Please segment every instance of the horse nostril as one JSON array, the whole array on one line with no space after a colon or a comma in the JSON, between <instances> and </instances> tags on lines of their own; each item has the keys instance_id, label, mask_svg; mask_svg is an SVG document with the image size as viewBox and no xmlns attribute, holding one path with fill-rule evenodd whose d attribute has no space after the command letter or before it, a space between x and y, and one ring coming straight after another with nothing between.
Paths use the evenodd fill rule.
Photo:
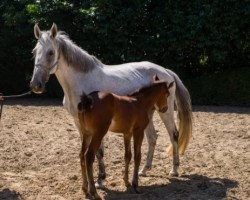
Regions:
<instances>
[{"instance_id":1,"label":"horse nostril","mask_svg":"<svg viewBox=\"0 0 250 200\"><path fill-rule=\"evenodd\" d=\"M40 82L36 83L35 85L34 82L30 82L30 88L35 91L41 90L43 87L42 83Z\"/></svg>"},{"instance_id":2,"label":"horse nostril","mask_svg":"<svg viewBox=\"0 0 250 200\"><path fill-rule=\"evenodd\" d=\"M37 86L38 88L42 88L42 84L40 83L38 83Z\"/></svg>"}]
</instances>

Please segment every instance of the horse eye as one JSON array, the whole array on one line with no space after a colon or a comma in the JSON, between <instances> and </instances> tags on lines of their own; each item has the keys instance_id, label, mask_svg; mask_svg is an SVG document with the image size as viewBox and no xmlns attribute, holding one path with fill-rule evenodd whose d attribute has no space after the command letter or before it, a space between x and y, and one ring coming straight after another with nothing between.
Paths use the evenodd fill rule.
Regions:
<instances>
[{"instance_id":1,"label":"horse eye","mask_svg":"<svg viewBox=\"0 0 250 200\"><path fill-rule=\"evenodd\" d=\"M49 56L53 56L54 54L53 50L49 50L48 53Z\"/></svg>"}]
</instances>

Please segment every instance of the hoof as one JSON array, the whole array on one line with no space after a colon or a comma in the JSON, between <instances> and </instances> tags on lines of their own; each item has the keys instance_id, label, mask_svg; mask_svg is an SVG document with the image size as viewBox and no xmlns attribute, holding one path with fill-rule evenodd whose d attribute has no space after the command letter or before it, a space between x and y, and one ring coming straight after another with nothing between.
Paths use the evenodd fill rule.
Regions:
<instances>
[{"instance_id":1,"label":"hoof","mask_svg":"<svg viewBox=\"0 0 250 200\"><path fill-rule=\"evenodd\" d=\"M178 172L170 171L169 176L174 177L178 177L179 175L179 173Z\"/></svg>"},{"instance_id":2,"label":"hoof","mask_svg":"<svg viewBox=\"0 0 250 200\"><path fill-rule=\"evenodd\" d=\"M141 171L138 173L139 175L140 176L146 177L147 176L145 171Z\"/></svg>"},{"instance_id":3,"label":"hoof","mask_svg":"<svg viewBox=\"0 0 250 200\"><path fill-rule=\"evenodd\" d=\"M129 181L127 180L129 179L123 178L124 183L127 188L129 188L131 185Z\"/></svg>"},{"instance_id":4,"label":"hoof","mask_svg":"<svg viewBox=\"0 0 250 200\"><path fill-rule=\"evenodd\" d=\"M103 189L104 187L102 183L102 181L98 181L95 183L95 187L98 189Z\"/></svg>"},{"instance_id":5,"label":"hoof","mask_svg":"<svg viewBox=\"0 0 250 200\"><path fill-rule=\"evenodd\" d=\"M140 194L141 193L137 190L137 186L133 185L133 189L136 194Z\"/></svg>"},{"instance_id":6,"label":"hoof","mask_svg":"<svg viewBox=\"0 0 250 200\"><path fill-rule=\"evenodd\" d=\"M89 193L87 195L86 193L85 199L90 200L94 200L92 199L97 200L101 200L101 198L97 193L92 195Z\"/></svg>"},{"instance_id":7,"label":"hoof","mask_svg":"<svg viewBox=\"0 0 250 200\"><path fill-rule=\"evenodd\" d=\"M141 194L137 189L136 187L132 186L131 186L127 188L127 192L133 194Z\"/></svg>"},{"instance_id":8,"label":"hoof","mask_svg":"<svg viewBox=\"0 0 250 200\"><path fill-rule=\"evenodd\" d=\"M100 196L97 194L95 194L94 197L95 200L102 200Z\"/></svg>"},{"instance_id":9,"label":"hoof","mask_svg":"<svg viewBox=\"0 0 250 200\"><path fill-rule=\"evenodd\" d=\"M124 182L124 183L127 188L131 187L131 186L130 182L126 181L128 182Z\"/></svg>"},{"instance_id":10,"label":"hoof","mask_svg":"<svg viewBox=\"0 0 250 200\"><path fill-rule=\"evenodd\" d=\"M86 195L85 193L85 198L86 200L90 200L92 198L90 194L88 192Z\"/></svg>"},{"instance_id":11,"label":"hoof","mask_svg":"<svg viewBox=\"0 0 250 200\"><path fill-rule=\"evenodd\" d=\"M151 170L151 166L147 166L143 167L143 169L139 172L139 176L147 176L146 173L146 172Z\"/></svg>"}]
</instances>

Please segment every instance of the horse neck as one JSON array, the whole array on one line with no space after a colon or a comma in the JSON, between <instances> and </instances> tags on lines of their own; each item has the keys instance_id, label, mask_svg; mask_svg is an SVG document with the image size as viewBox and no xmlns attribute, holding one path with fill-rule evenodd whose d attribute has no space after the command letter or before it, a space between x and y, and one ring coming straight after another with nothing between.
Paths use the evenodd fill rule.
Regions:
<instances>
[{"instance_id":1,"label":"horse neck","mask_svg":"<svg viewBox=\"0 0 250 200\"><path fill-rule=\"evenodd\" d=\"M90 72L80 72L76 70L71 66L68 66L68 62L67 64L62 54L59 61L59 65L58 69L55 74L63 90L64 94L64 103L66 108L71 114L75 115L77 112L77 106L80 101L80 97L83 91L87 94L95 90L94 86L95 78L99 76L100 78L100 71L98 67L97 67Z\"/></svg>"},{"instance_id":2,"label":"horse neck","mask_svg":"<svg viewBox=\"0 0 250 200\"><path fill-rule=\"evenodd\" d=\"M162 84L158 84L150 86L149 87L140 92L136 95L138 100L144 107L148 109L154 105L159 98L161 94L161 90L163 86Z\"/></svg>"}]
</instances>

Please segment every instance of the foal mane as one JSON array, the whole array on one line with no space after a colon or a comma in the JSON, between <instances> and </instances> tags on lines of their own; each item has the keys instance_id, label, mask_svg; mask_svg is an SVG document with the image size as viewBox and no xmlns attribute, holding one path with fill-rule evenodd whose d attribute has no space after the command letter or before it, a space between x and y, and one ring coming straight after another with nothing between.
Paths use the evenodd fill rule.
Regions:
<instances>
[{"instance_id":1,"label":"foal mane","mask_svg":"<svg viewBox=\"0 0 250 200\"><path fill-rule=\"evenodd\" d=\"M167 84L167 82L162 80L160 81L158 81L158 80L146 86L141 88L137 91L129 95L130 97L134 97L137 96L142 95L151 89L152 86L159 85L163 83Z\"/></svg>"}]
</instances>

